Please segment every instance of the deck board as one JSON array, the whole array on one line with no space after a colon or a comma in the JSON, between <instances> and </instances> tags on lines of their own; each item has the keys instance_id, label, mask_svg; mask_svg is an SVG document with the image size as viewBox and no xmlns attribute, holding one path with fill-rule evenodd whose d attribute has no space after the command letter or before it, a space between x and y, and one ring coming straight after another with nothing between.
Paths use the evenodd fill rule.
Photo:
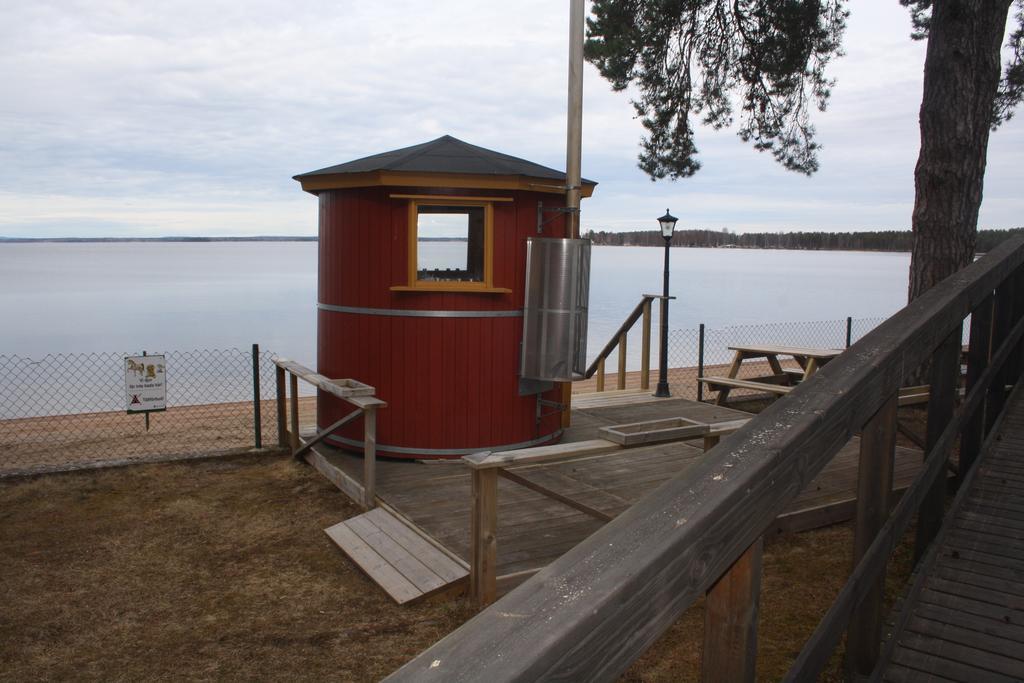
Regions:
<instances>
[{"instance_id":1,"label":"deck board","mask_svg":"<svg viewBox=\"0 0 1024 683\"><path fill-rule=\"evenodd\" d=\"M537 464L513 468L515 473L609 515L617 515L675 475L679 475L704 457L701 439L636 447L564 462ZM469 471L458 461L424 463L380 458L377 471L377 496L407 522L432 538L465 562L470 556L469 538L471 493ZM543 567L602 526L602 521L515 483L498 478L498 572L500 576ZM676 398L656 399L647 392L625 392L604 396L573 396L573 425L565 432L563 443L596 439L602 426L676 417L715 422L748 418L752 415L731 408ZM859 442L854 438L801 493L772 529L772 533L795 531L849 519L853 514ZM897 452L894 487L898 491L907 486L920 466L920 452L901 448ZM361 480L362 458L325 446L316 447L325 460L354 479Z\"/></svg>"},{"instance_id":2,"label":"deck board","mask_svg":"<svg viewBox=\"0 0 1024 683\"><path fill-rule=\"evenodd\" d=\"M1024 400L1016 398L1010 406L995 446L978 461L976 477L954 505L931 560L920 567L920 591L905 607L905 623L892 636L890 658L882 663L885 680L903 680L906 667L922 674L940 675L957 680L1024 680L1024 503L1024 481L1017 473L1024 472Z\"/></svg>"},{"instance_id":3,"label":"deck board","mask_svg":"<svg viewBox=\"0 0 1024 683\"><path fill-rule=\"evenodd\" d=\"M368 512L344 521L325 529L325 534L399 604L412 602L434 594L466 579L468 575L468 567L440 550L384 508L376 508Z\"/></svg>"}]
</instances>

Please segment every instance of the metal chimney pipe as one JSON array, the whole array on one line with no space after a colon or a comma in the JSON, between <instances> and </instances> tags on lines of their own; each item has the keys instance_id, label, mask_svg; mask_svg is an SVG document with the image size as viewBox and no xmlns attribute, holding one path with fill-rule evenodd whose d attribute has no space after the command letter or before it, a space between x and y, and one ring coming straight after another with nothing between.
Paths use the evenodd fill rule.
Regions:
<instances>
[{"instance_id":1,"label":"metal chimney pipe","mask_svg":"<svg viewBox=\"0 0 1024 683\"><path fill-rule=\"evenodd\" d=\"M566 206L571 210L566 214L567 218L568 238L579 238L580 222L579 218L581 177L583 62L584 22L584 0L570 0L570 20L568 98L567 115Z\"/></svg>"}]
</instances>

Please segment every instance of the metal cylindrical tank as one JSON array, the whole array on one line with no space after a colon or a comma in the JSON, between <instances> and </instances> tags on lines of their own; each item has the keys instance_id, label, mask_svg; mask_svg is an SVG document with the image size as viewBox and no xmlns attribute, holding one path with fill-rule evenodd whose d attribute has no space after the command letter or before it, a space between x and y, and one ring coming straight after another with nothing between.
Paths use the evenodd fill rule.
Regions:
<instances>
[{"instance_id":1,"label":"metal cylindrical tank","mask_svg":"<svg viewBox=\"0 0 1024 683\"><path fill-rule=\"evenodd\" d=\"M296 178L319 197L319 251L317 371L330 378L353 378L370 385L389 406L378 414L377 450L381 455L408 458L456 457L481 450L502 450L549 443L561 435L562 384L537 382L524 388L519 379L522 332L527 238L538 236L539 223L545 237L564 237L564 219L555 209L564 204L561 196L544 187L533 190L523 177L400 170L366 172L363 165L350 172L305 174ZM348 413L352 407L328 395L318 395L318 427L325 428ZM335 445L360 449L363 428L357 420L328 438Z\"/></svg>"}]
</instances>

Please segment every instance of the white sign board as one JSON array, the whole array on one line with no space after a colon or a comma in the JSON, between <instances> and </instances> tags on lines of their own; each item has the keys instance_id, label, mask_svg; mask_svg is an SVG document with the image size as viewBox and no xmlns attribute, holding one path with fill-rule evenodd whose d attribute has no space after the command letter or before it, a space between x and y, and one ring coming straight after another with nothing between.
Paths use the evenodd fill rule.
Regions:
<instances>
[{"instance_id":1,"label":"white sign board","mask_svg":"<svg viewBox=\"0 0 1024 683\"><path fill-rule=\"evenodd\" d=\"M161 355L149 355L147 356L125 357L125 381L127 413L135 413L162 411L166 409L166 376L165 357Z\"/></svg>"}]
</instances>

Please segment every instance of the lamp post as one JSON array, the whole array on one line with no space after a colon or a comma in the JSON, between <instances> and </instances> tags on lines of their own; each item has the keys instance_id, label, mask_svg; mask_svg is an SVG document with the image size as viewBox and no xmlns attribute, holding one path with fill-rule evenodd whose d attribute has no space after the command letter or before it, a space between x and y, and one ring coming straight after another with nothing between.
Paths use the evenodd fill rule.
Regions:
<instances>
[{"instance_id":1,"label":"lamp post","mask_svg":"<svg viewBox=\"0 0 1024 683\"><path fill-rule=\"evenodd\" d=\"M654 396L659 397L671 397L667 379L668 353L667 349L668 339L668 312L669 290L669 250L676 223L678 219L670 214L667 208L665 215L658 219L662 236L665 241L663 284L663 293L660 309L660 342L659 379Z\"/></svg>"}]
</instances>

